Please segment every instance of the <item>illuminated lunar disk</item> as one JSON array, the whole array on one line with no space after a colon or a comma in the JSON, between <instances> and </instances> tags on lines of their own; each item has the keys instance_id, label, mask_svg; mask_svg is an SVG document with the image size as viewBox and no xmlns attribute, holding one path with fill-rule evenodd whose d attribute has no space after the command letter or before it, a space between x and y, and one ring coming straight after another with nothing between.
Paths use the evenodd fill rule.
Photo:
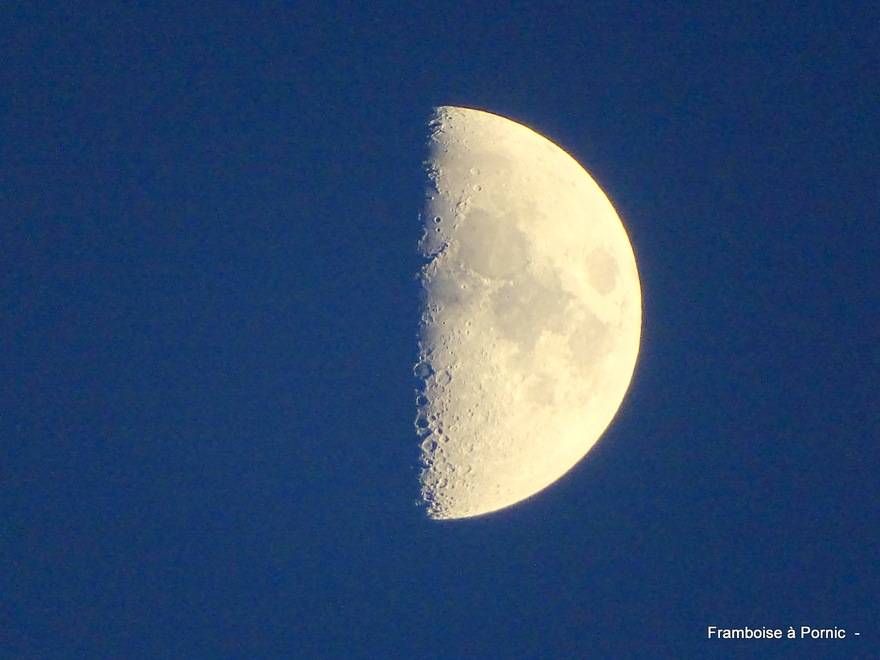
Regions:
<instances>
[{"instance_id":1,"label":"illuminated lunar disk","mask_svg":"<svg viewBox=\"0 0 880 660\"><path fill-rule=\"evenodd\" d=\"M424 295L416 376L421 379L416 426L422 449L421 495L431 518L446 519L476 516L510 506L544 489L573 467L598 440L619 408L632 377L639 346L641 321L640 287L634 255L624 227L603 191L574 159L550 141L526 127L494 114L457 107L437 108L431 126L428 174L431 182L423 215L424 233L418 248L427 261L421 272Z\"/></svg>"}]
</instances>

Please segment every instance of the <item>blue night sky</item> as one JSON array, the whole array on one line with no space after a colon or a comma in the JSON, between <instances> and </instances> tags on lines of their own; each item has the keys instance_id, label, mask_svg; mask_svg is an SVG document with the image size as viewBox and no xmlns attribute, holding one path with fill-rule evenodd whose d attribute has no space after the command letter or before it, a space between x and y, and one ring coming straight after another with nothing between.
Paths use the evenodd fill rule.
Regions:
<instances>
[{"instance_id":1,"label":"blue night sky","mask_svg":"<svg viewBox=\"0 0 880 660\"><path fill-rule=\"evenodd\" d=\"M0 12L0 448L0 658L145 658L583 659L777 657L880 658L880 221L880 8L869 2L709 2L470 3L370 2L70 3L10 2ZM430 522L419 507L412 367L417 357L419 239L427 120L437 104L484 109L528 125L563 147L584 165L613 201L632 239L643 287L643 345L630 391L609 430L583 461L542 494L496 514L458 522ZM709 627L845 628L845 640L707 640Z\"/></svg>"}]
</instances>

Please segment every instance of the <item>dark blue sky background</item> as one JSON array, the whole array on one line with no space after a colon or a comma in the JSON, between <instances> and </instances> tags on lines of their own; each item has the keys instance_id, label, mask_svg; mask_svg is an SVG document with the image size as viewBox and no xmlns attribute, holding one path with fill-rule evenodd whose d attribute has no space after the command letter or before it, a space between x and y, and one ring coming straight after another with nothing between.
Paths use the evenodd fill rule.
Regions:
<instances>
[{"instance_id":1,"label":"dark blue sky background","mask_svg":"<svg viewBox=\"0 0 880 660\"><path fill-rule=\"evenodd\" d=\"M595 3L141 3L6 3L0 22L0 374L0 656L7 658L547 658L879 657L880 418L879 11L872 2L801 2ZM418 508L412 370L416 355L418 240L426 121L433 106L448 104L485 109L529 125L575 155L607 192L627 226L639 264L644 300L643 342L633 384L615 421L596 448L557 484L523 504L483 518L447 523L427 521ZM706 641L708 627L845 627L845 640Z\"/></svg>"}]
</instances>

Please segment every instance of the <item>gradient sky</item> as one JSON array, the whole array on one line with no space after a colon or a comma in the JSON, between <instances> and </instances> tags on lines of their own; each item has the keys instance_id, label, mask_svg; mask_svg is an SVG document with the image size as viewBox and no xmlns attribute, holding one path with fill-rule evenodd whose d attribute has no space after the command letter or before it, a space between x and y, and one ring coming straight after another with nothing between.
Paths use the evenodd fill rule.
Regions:
<instances>
[{"instance_id":1,"label":"gradient sky","mask_svg":"<svg viewBox=\"0 0 880 660\"><path fill-rule=\"evenodd\" d=\"M880 195L878 191L880 10L875 4L805 2L733 3L302 3L75 4L15 2L0 10L0 342L0 656L7 658L573 658L880 657L880 446ZM629 231L643 281L643 344L631 389L611 427L585 460L541 495L491 516L456 522L430 522L419 509L412 367L416 359L418 214L423 194L426 121L436 105L463 105L501 114L536 129L577 158L609 195ZM846 640L707 641L708 627L846 628Z\"/></svg>"}]
</instances>

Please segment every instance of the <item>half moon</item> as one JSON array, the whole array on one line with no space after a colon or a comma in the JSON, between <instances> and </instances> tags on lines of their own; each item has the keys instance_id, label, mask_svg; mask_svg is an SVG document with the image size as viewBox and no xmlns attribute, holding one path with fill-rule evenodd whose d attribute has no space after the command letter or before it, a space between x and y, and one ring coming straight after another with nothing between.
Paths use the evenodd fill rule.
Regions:
<instances>
[{"instance_id":1,"label":"half moon","mask_svg":"<svg viewBox=\"0 0 880 660\"><path fill-rule=\"evenodd\" d=\"M640 341L641 297L636 263L627 234L611 203L589 174L567 153L531 129L497 115L459 107L439 107L430 124L428 174L430 181L423 217L424 233L418 248L427 262L420 273L424 291L416 375L420 380L416 429L421 442L421 495L430 518L447 519L476 516L507 507L545 489L575 465L597 441L616 414L632 377Z\"/></svg>"}]
</instances>

